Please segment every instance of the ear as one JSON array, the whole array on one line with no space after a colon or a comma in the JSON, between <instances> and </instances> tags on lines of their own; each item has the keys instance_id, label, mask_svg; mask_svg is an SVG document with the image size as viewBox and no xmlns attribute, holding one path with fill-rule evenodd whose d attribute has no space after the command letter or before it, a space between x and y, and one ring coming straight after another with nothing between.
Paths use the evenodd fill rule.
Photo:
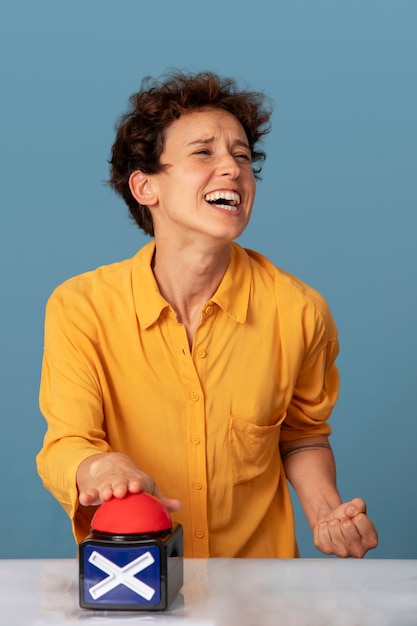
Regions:
<instances>
[{"instance_id":1,"label":"ear","mask_svg":"<svg viewBox=\"0 0 417 626\"><path fill-rule=\"evenodd\" d=\"M156 204L158 200L158 196L153 189L152 180L152 176L144 173L140 170L136 170L129 176L129 187L134 198L141 204L147 206L152 206Z\"/></svg>"}]
</instances>

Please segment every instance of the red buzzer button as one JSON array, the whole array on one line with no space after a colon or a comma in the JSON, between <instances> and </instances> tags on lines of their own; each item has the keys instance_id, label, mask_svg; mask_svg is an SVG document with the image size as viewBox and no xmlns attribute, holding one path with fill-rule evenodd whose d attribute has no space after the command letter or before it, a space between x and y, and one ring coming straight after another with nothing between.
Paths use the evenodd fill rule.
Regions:
<instances>
[{"instance_id":1,"label":"red buzzer button","mask_svg":"<svg viewBox=\"0 0 417 626\"><path fill-rule=\"evenodd\" d=\"M147 493L142 492L135 494L129 494L122 498L113 498L105 502L98 508L93 517L91 524L91 529L96 531L115 535L136 534L144 534L165 531L172 528L172 520L168 509L155 497Z\"/></svg>"}]
</instances>

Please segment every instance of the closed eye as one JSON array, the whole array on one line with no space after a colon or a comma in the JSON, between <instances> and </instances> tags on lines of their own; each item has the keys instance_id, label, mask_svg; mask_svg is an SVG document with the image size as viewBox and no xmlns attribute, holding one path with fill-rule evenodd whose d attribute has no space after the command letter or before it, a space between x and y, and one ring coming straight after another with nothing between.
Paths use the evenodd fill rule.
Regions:
<instances>
[{"instance_id":1,"label":"closed eye","mask_svg":"<svg viewBox=\"0 0 417 626\"><path fill-rule=\"evenodd\" d=\"M235 157L236 158L249 162L251 162L251 158L249 154L243 153L238 153L240 154L236 154Z\"/></svg>"}]
</instances>

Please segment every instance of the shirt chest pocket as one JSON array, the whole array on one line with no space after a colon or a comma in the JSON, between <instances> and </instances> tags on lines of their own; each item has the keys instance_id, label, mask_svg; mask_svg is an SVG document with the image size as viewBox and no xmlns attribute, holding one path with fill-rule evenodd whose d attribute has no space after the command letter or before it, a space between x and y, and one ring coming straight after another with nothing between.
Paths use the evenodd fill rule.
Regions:
<instances>
[{"instance_id":1,"label":"shirt chest pocket","mask_svg":"<svg viewBox=\"0 0 417 626\"><path fill-rule=\"evenodd\" d=\"M234 484L239 484L251 481L266 474L279 471L279 437L282 423L287 415L285 411L273 425L262 426L231 416L229 420L228 441Z\"/></svg>"}]
</instances>

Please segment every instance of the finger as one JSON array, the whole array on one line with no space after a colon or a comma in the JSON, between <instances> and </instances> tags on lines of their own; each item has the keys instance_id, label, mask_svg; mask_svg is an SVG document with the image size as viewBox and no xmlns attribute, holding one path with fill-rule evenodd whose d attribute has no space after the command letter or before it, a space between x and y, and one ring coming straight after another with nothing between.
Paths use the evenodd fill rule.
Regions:
<instances>
[{"instance_id":1,"label":"finger","mask_svg":"<svg viewBox=\"0 0 417 626\"><path fill-rule=\"evenodd\" d=\"M359 514L352 519L352 522L361 538L362 543L366 550L372 549L378 546L378 534L376 529L372 521L364 514Z\"/></svg>"},{"instance_id":2,"label":"finger","mask_svg":"<svg viewBox=\"0 0 417 626\"><path fill-rule=\"evenodd\" d=\"M362 513L366 513L366 504L363 499L359 498L354 498L349 502L344 504L344 512L345 516L352 518L356 515Z\"/></svg>"},{"instance_id":3,"label":"finger","mask_svg":"<svg viewBox=\"0 0 417 626\"><path fill-rule=\"evenodd\" d=\"M154 496L159 499L162 503L170 512L174 512L178 511L181 507L181 501L177 499L168 498L158 489L155 484L154 492Z\"/></svg>"},{"instance_id":4,"label":"finger","mask_svg":"<svg viewBox=\"0 0 417 626\"><path fill-rule=\"evenodd\" d=\"M86 506L94 506L99 505L103 502L100 498L98 490L94 489L95 490L91 490L88 492L81 492L79 495L79 501L81 505Z\"/></svg>"},{"instance_id":5,"label":"finger","mask_svg":"<svg viewBox=\"0 0 417 626\"><path fill-rule=\"evenodd\" d=\"M328 523L327 521L321 521L315 526L313 533L313 538L315 547L323 553L328 555L333 554L333 545L330 537Z\"/></svg>"},{"instance_id":6,"label":"finger","mask_svg":"<svg viewBox=\"0 0 417 626\"><path fill-rule=\"evenodd\" d=\"M364 549L363 540L360 533L357 528L353 521L349 518L346 518L340 522L341 533L345 542L346 548L348 553L347 556L358 558L362 558L366 550Z\"/></svg>"},{"instance_id":7,"label":"finger","mask_svg":"<svg viewBox=\"0 0 417 626\"><path fill-rule=\"evenodd\" d=\"M121 499L125 497L127 494L129 490L129 483L125 480L122 481L120 480L113 485L112 486L110 491L109 489L109 494L111 493L110 497L113 497ZM103 498L106 499L111 499L109 498Z\"/></svg>"},{"instance_id":8,"label":"finger","mask_svg":"<svg viewBox=\"0 0 417 626\"><path fill-rule=\"evenodd\" d=\"M111 483L102 488L100 491L101 499L106 500L115 497L120 499L125 497L129 493L138 493L146 490L145 481L142 479L135 476L134 478L117 478Z\"/></svg>"},{"instance_id":9,"label":"finger","mask_svg":"<svg viewBox=\"0 0 417 626\"><path fill-rule=\"evenodd\" d=\"M347 514L346 513L346 508L352 507L352 516L357 513L355 508L353 513L353 508L352 501L346 503L346 502L341 504L335 509L327 516L322 519L328 522L332 520L336 520L340 521L346 518Z\"/></svg>"},{"instance_id":10,"label":"finger","mask_svg":"<svg viewBox=\"0 0 417 626\"><path fill-rule=\"evenodd\" d=\"M341 530L346 542L346 545L349 551L349 556L356 558L361 558L365 555L367 551L376 547L378 543L378 539L377 532L373 524L365 514L360 514L352 519L347 518L341 522Z\"/></svg>"},{"instance_id":11,"label":"finger","mask_svg":"<svg viewBox=\"0 0 417 626\"><path fill-rule=\"evenodd\" d=\"M341 558L346 558L350 556L350 549L347 543L344 535L342 531L342 525L344 522L344 520L332 520L328 522L329 534L330 538L333 548L332 553Z\"/></svg>"},{"instance_id":12,"label":"finger","mask_svg":"<svg viewBox=\"0 0 417 626\"><path fill-rule=\"evenodd\" d=\"M181 509L181 501L177 499L167 498L164 497L162 501L169 511L173 513Z\"/></svg>"},{"instance_id":13,"label":"finger","mask_svg":"<svg viewBox=\"0 0 417 626\"><path fill-rule=\"evenodd\" d=\"M111 499L114 495L114 489L113 484L109 483L100 487L98 491L99 491L99 499L103 502L105 502Z\"/></svg>"},{"instance_id":14,"label":"finger","mask_svg":"<svg viewBox=\"0 0 417 626\"><path fill-rule=\"evenodd\" d=\"M136 479L129 480L128 487L127 485L128 492L133 494L138 493L145 491L143 483L144 482L140 480L135 478Z\"/></svg>"}]
</instances>

